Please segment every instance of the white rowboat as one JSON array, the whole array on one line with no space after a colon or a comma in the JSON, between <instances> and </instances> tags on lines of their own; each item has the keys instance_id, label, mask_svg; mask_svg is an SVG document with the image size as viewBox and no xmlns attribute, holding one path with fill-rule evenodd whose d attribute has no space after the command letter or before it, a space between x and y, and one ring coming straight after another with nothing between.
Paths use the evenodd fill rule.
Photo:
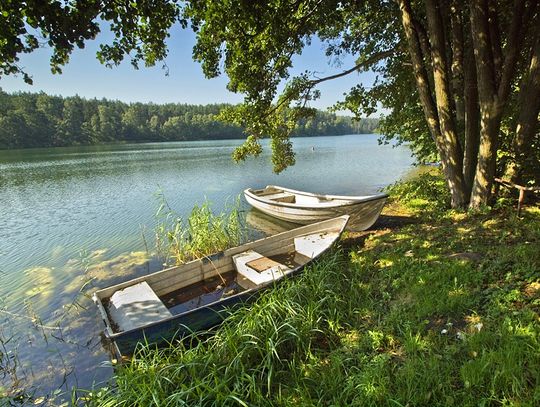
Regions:
<instances>
[{"instance_id":1,"label":"white rowboat","mask_svg":"<svg viewBox=\"0 0 540 407\"><path fill-rule=\"evenodd\" d=\"M247 202L255 208L271 216L294 223L307 224L346 214L352 216L349 225L356 230L365 230L372 226L379 216L388 196L383 193L365 196L346 196L317 194L270 185L262 189L245 189L244 194Z\"/></svg>"},{"instance_id":2,"label":"white rowboat","mask_svg":"<svg viewBox=\"0 0 540 407\"><path fill-rule=\"evenodd\" d=\"M93 296L105 325L104 334L111 342L114 355L118 357L132 354L138 342L155 344L166 343L194 332L205 331L220 323L232 307L253 300L259 293L285 278L296 274L326 251L338 240L348 221L348 215L301 227L248 243L199 259L96 291Z\"/></svg>"}]
</instances>

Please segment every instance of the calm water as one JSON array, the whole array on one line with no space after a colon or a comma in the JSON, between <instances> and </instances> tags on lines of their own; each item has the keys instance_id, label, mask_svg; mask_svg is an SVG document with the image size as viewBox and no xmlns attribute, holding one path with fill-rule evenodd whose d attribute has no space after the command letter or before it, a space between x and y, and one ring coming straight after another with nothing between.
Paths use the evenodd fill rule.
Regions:
<instances>
[{"instance_id":1,"label":"calm water","mask_svg":"<svg viewBox=\"0 0 540 407\"><path fill-rule=\"evenodd\" d=\"M267 149L261 157L236 165L229 158L238 140L45 149L0 152L0 396L3 388L12 394L19 388L35 389L37 394L49 393L58 388L64 390L75 384L86 388L111 376L111 369L97 333L103 328L96 311L85 294L96 288L159 269L159 264L147 254L152 251L155 214L159 204L155 193L162 191L171 207L181 215L187 215L194 205L208 199L215 210L221 210L227 201L231 204L244 188L276 184L317 192L344 194L361 194L374 192L406 175L413 163L407 147L378 146L376 134L338 137L301 138L293 140L298 164L279 175L273 175ZM249 225L272 226L270 221L250 212L244 203Z\"/></svg>"}]
</instances>

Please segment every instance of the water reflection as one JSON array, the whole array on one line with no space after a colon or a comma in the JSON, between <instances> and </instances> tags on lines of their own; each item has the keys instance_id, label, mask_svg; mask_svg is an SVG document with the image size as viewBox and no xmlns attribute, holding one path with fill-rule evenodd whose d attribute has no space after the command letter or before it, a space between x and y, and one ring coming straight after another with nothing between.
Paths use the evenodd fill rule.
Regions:
<instances>
[{"instance_id":1,"label":"water reflection","mask_svg":"<svg viewBox=\"0 0 540 407\"><path fill-rule=\"evenodd\" d=\"M79 260L71 259L62 268L63 272L74 275L73 279L65 286L60 279L55 279L54 269L42 266L28 269L23 272L24 276L32 281L34 288L28 291L14 292L5 298L0 313L3 321L0 337L6 356L2 360L3 382L10 395L14 396L29 389L39 389L49 392L55 389L69 390L72 386L82 382L88 388L93 382L105 380L112 372L108 363L108 356L101 345L99 334L103 329L103 324L94 309L90 296L96 288L96 283L110 285L123 281L129 276L140 276L159 269L159 261L150 258L147 252L137 252L125 253L110 259L106 257L107 250L103 249L89 253L86 257ZM48 315L44 310L43 301L50 305L56 304ZM20 303L19 298L23 298L23 306L12 306Z\"/></svg>"},{"instance_id":2,"label":"water reflection","mask_svg":"<svg viewBox=\"0 0 540 407\"><path fill-rule=\"evenodd\" d=\"M283 232L294 228L299 226L299 225L281 220L270 216L254 208L253 208L246 212L246 221L249 226L253 229L260 232L263 235L271 235Z\"/></svg>"}]
</instances>

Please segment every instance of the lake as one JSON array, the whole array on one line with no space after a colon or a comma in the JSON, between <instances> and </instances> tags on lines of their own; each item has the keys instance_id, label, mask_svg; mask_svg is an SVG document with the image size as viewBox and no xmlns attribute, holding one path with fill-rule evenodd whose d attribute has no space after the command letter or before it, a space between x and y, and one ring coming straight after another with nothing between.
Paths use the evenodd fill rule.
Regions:
<instances>
[{"instance_id":1,"label":"lake","mask_svg":"<svg viewBox=\"0 0 540 407\"><path fill-rule=\"evenodd\" d=\"M236 164L230 159L233 149L242 142L238 140L135 144L8 151L0 151L0 391L15 394L22 389L60 399L61 393L76 385L85 389L108 379L112 372L108 355L102 345L100 335L103 325L87 294L93 290L159 269L160 263L153 257L155 217L159 204L158 193L162 193L171 208L181 216L188 215L194 205L209 200L214 210L219 211L235 200L245 188L275 184L316 192L338 194L364 194L373 193L407 175L413 162L409 148L402 146L378 145L377 135L350 135L335 137L295 138L296 165L277 175L272 172L268 143L264 143L265 151L259 158ZM253 237L257 235L258 215L241 202ZM270 220L262 218L260 223L271 224Z\"/></svg>"}]
</instances>

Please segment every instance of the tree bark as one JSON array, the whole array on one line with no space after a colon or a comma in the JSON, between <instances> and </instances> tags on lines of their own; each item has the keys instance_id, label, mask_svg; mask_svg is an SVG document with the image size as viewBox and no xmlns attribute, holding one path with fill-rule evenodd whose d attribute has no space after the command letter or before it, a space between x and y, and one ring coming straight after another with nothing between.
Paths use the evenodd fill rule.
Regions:
<instances>
[{"instance_id":1,"label":"tree bark","mask_svg":"<svg viewBox=\"0 0 540 407\"><path fill-rule=\"evenodd\" d=\"M496 82L498 82L500 78L498 76L501 72L503 59L502 55L501 40L499 26L499 20L497 10L497 6L496 2L492 1L487 1L488 9L488 14L490 42L492 49Z\"/></svg>"},{"instance_id":2,"label":"tree bark","mask_svg":"<svg viewBox=\"0 0 540 407\"><path fill-rule=\"evenodd\" d=\"M514 6L514 12L508 36L503 65L499 84L495 72L495 60L493 53L494 46L491 42L489 8L487 0L471 0L471 27L476 64L480 112L481 116L480 139L478 162L472 189L470 204L470 208L476 208L489 203L496 167L496 154L498 143L498 136L503 110L507 101L517 58L519 54L520 32L525 0L516 0Z\"/></svg>"},{"instance_id":3,"label":"tree bark","mask_svg":"<svg viewBox=\"0 0 540 407\"><path fill-rule=\"evenodd\" d=\"M478 94L476 71L473 51L471 46L465 46L464 67L464 140L464 148L463 173L465 185L465 192L466 196L470 197L478 159L479 141L479 117Z\"/></svg>"},{"instance_id":4,"label":"tree bark","mask_svg":"<svg viewBox=\"0 0 540 407\"><path fill-rule=\"evenodd\" d=\"M431 57L430 44L427 33L424 26L417 20L413 20L414 29L418 37L424 67L428 67L432 65ZM428 89L434 89L434 84L432 72L426 69L426 73L428 80Z\"/></svg>"},{"instance_id":5,"label":"tree bark","mask_svg":"<svg viewBox=\"0 0 540 407\"><path fill-rule=\"evenodd\" d=\"M508 172L513 183L520 184L522 181L522 175L528 155L532 141L538 127L538 116L540 112L540 33L537 33L535 42L527 74L523 79L521 83L518 104L520 110L513 142L513 148L515 157L515 161ZM540 31L538 27L536 31Z\"/></svg>"},{"instance_id":6,"label":"tree bark","mask_svg":"<svg viewBox=\"0 0 540 407\"><path fill-rule=\"evenodd\" d=\"M464 94L464 45L463 24L461 11L456 1L453 1L450 9L451 15L451 31L452 35L451 39L452 59L451 67L452 83L452 91L454 96L454 100L456 112L456 125L458 130L458 134L463 131L465 117Z\"/></svg>"},{"instance_id":7,"label":"tree bark","mask_svg":"<svg viewBox=\"0 0 540 407\"><path fill-rule=\"evenodd\" d=\"M426 12L428 24L428 29L431 46L432 65L434 81L436 106L439 119L440 130L443 142L441 143L445 152L447 162L446 164L452 195L452 207L463 207L466 203L464 183L462 174L463 156L461 146L458 139L454 115L451 106L451 101L449 81L447 74L449 71L445 48L446 43L443 29L443 25L440 11L435 0L425 0Z\"/></svg>"},{"instance_id":8,"label":"tree bark","mask_svg":"<svg viewBox=\"0 0 540 407\"><path fill-rule=\"evenodd\" d=\"M496 96L496 81L489 28L487 4L485 0L472 0L471 9L471 28L477 73L477 78L481 121L480 140L478 160L475 176L472 188L470 206L473 208L477 208L488 203L494 176L495 166L495 158L498 127L496 124L496 107L497 103Z\"/></svg>"},{"instance_id":9,"label":"tree bark","mask_svg":"<svg viewBox=\"0 0 540 407\"><path fill-rule=\"evenodd\" d=\"M451 194L452 204L453 207L460 207L464 205L463 183L463 179L460 165L461 161L448 146L448 141L441 132L438 110L436 105L433 99L429 85L428 75L425 67L419 37L414 25L411 8L409 0L398 0L404 29L413 66L418 91L421 103L431 135L435 143L441 159L441 162L447 183ZM445 130L449 126L448 119L449 118L445 117ZM450 146L455 144L450 140ZM443 111L444 115L448 113Z\"/></svg>"},{"instance_id":10,"label":"tree bark","mask_svg":"<svg viewBox=\"0 0 540 407\"><path fill-rule=\"evenodd\" d=\"M435 105L433 101L429 85L428 75L424 65L421 47L417 32L414 27L409 0L399 0L402 22L404 29L413 66L415 78L420 99L429 130L438 149L441 138L439 127L439 121Z\"/></svg>"}]
</instances>

